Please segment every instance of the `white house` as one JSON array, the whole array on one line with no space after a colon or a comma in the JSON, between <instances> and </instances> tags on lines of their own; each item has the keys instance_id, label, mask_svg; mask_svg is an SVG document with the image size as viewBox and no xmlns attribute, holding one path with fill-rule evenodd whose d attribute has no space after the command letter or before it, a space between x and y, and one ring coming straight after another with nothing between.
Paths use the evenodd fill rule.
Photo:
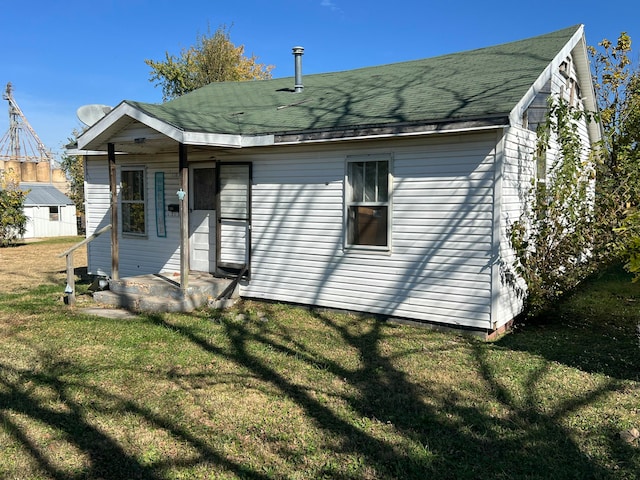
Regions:
<instances>
[{"instance_id":1,"label":"white house","mask_svg":"<svg viewBox=\"0 0 640 480\"><path fill-rule=\"evenodd\" d=\"M508 223L518 217L535 171L536 124L542 119L549 94L564 95L580 108L596 109L582 25L497 46L414 61L342 72L302 76L299 68L294 78L212 84L161 105L123 101L78 138L78 148L86 153L86 219L88 236L110 223L116 225L111 236L103 235L88 245L89 272L114 277L158 273L174 274L185 286L190 271L207 272L217 276L241 275L240 296L366 312L404 319L489 332L500 331L523 309L515 286L505 278L505 269L514 259L506 235ZM587 144L600 138L597 125L583 125L582 136Z\"/></svg>"}]
</instances>

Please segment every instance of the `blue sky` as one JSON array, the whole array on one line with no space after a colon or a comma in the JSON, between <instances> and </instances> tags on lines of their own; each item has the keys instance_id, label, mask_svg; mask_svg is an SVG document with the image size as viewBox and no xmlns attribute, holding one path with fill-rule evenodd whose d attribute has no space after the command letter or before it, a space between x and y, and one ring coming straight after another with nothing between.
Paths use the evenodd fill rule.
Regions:
<instances>
[{"instance_id":1,"label":"blue sky","mask_svg":"<svg viewBox=\"0 0 640 480\"><path fill-rule=\"evenodd\" d=\"M247 54L256 54L261 62L275 66L273 77L293 76L292 46L304 45L303 74L335 71L423 58L507 42L546 33L580 23L585 25L588 45L595 45L604 38L614 40L625 30L636 43L634 58L640 51L640 7L637 0L622 0L610 8L606 2L586 0L576 2L539 0L535 2L399 0L395 1L365 0L100 0L95 2L71 0L15 0L4 3L0 11L0 89L4 92L7 82L12 82L16 100L45 145L58 155L73 130L81 127L75 112L82 105L96 103L114 106L124 99L151 102L161 102L161 89L149 81L149 70L144 59L162 60L166 51L175 54L195 43L197 36L224 24L231 27L231 39L237 45L244 45ZM0 137L8 130L8 105L4 100L0 104Z\"/></svg>"}]
</instances>

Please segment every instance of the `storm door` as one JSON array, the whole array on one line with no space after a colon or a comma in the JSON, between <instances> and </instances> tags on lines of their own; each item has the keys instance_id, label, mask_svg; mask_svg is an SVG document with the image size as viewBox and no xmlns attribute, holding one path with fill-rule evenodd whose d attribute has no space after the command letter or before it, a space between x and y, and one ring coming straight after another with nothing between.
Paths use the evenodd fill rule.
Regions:
<instances>
[{"instance_id":1,"label":"storm door","mask_svg":"<svg viewBox=\"0 0 640 480\"><path fill-rule=\"evenodd\" d=\"M214 273L216 256L215 249L216 230L215 226L216 218L215 212L216 198L216 170L212 164L204 164L198 167L191 164L190 169L190 197L189 201L190 207L189 219L190 245L190 270Z\"/></svg>"},{"instance_id":2,"label":"storm door","mask_svg":"<svg viewBox=\"0 0 640 480\"><path fill-rule=\"evenodd\" d=\"M217 274L222 275L234 275L247 268L246 277L249 273L251 236L251 183L252 167L250 163L218 163L218 191L217 220L218 224L217 247Z\"/></svg>"}]
</instances>

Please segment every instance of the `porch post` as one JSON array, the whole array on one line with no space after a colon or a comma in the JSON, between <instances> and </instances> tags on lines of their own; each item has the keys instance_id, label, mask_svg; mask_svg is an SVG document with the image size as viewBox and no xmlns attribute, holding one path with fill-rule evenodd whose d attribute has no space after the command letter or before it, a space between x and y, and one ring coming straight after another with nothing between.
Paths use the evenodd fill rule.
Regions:
<instances>
[{"instance_id":1,"label":"porch post","mask_svg":"<svg viewBox=\"0 0 640 480\"><path fill-rule=\"evenodd\" d=\"M188 286L189 264L189 207L188 181L187 152L187 146L179 142L178 146L179 160L179 178L180 188L184 196L179 202L180 222L180 280L181 290L186 290Z\"/></svg>"},{"instance_id":2,"label":"porch post","mask_svg":"<svg viewBox=\"0 0 640 480\"><path fill-rule=\"evenodd\" d=\"M113 143L108 143L109 182L110 194L111 224L112 225L111 232L111 277L114 281L119 279L119 254L118 231L117 184L115 146Z\"/></svg>"}]
</instances>

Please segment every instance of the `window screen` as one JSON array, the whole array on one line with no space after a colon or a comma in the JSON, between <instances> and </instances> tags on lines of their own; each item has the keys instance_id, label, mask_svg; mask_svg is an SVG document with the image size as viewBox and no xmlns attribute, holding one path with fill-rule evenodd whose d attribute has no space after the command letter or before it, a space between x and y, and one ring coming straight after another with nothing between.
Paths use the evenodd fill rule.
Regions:
<instances>
[{"instance_id":1,"label":"window screen","mask_svg":"<svg viewBox=\"0 0 640 480\"><path fill-rule=\"evenodd\" d=\"M347 241L348 245L376 246L384 247L389 245L389 220L389 160L377 160L348 161L347 172Z\"/></svg>"}]
</instances>

